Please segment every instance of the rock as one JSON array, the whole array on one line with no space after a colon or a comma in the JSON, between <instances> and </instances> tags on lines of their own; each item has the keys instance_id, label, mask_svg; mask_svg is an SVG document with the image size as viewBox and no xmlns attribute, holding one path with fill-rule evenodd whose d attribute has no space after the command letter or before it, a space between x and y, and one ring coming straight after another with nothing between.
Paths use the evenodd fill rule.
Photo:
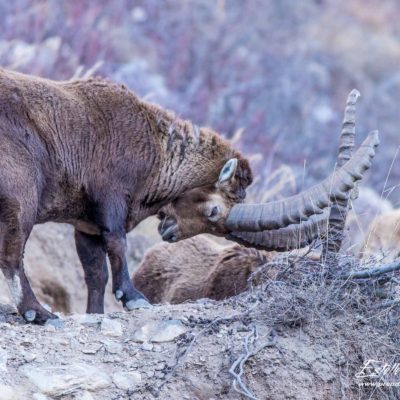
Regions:
<instances>
[{"instance_id":1,"label":"rock","mask_svg":"<svg viewBox=\"0 0 400 400\"><path fill-rule=\"evenodd\" d=\"M112 320L108 318L104 318L101 323L101 332L105 335L110 336L117 337L122 335L122 327L121 323L115 320Z\"/></svg>"},{"instance_id":2,"label":"rock","mask_svg":"<svg viewBox=\"0 0 400 400\"><path fill-rule=\"evenodd\" d=\"M48 397L43 394L39 393L35 393L34 395L33 393L33 400L48 400Z\"/></svg>"},{"instance_id":3,"label":"rock","mask_svg":"<svg viewBox=\"0 0 400 400\"><path fill-rule=\"evenodd\" d=\"M85 346L82 350L83 353L88 354L95 354L101 349L102 345L103 344L97 343L89 343L89 344Z\"/></svg>"},{"instance_id":4,"label":"rock","mask_svg":"<svg viewBox=\"0 0 400 400\"><path fill-rule=\"evenodd\" d=\"M0 348L0 371L6 372L7 370L7 368L8 354L6 350Z\"/></svg>"},{"instance_id":5,"label":"rock","mask_svg":"<svg viewBox=\"0 0 400 400\"><path fill-rule=\"evenodd\" d=\"M141 375L140 373L135 371L130 371L132 372L118 372L114 373L112 377L113 381L117 388L118 388L125 391L134 389L137 385L141 383Z\"/></svg>"},{"instance_id":6,"label":"rock","mask_svg":"<svg viewBox=\"0 0 400 400\"><path fill-rule=\"evenodd\" d=\"M113 354L119 354L123 351L123 347L121 344L113 342L106 342L105 344L106 350L108 353Z\"/></svg>"},{"instance_id":7,"label":"rock","mask_svg":"<svg viewBox=\"0 0 400 400\"><path fill-rule=\"evenodd\" d=\"M45 331L52 332L56 332L56 327L52 325L46 325L45 329L47 330Z\"/></svg>"},{"instance_id":8,"label":"rock","mask_svg":"<svg viewBox=\"0 0 400 400\"><path fill-rule=\"evenodd\" d=\"M17 400L20 398L18 392L12 387L4 384L0 384L0 400Z\"/></svg>"},{"instance_id":9,"label":"rock","mask_svg":"<svg viewBox=\"0 0 400 400\"><path fill-rule=\"evenodd\" d=\"M37 354L33 353L23 352L22 354L24 358L25 361L29 363L30 362L34 361L37 358Z\"/></svg>"},{"instance_id":10,"label":"rock","mask_svg":"<svg viewBox=\"0 0 400 400\"><path fill-rule=\"evenodd\" d=\"M166 364L162 362L162 363L157 364L154 368L156 371L160 371L164 369L166 365Z\"/></svg>"},{"instance_id":11,"label":"rock","mask_svg":"<svg viewBox=\"0 0 400 400\"><path fill-rule=\"evenodd\" d=\"M96 326L100 324L102 316L98 314L75 314L71 317L82 325L87 326Z\"/></svg>"},{"instance_id":12,"label":"rock","mask_svg":"<svg viewBox=\"0 0 400 400\"><path fill-rule=\"evenodd\" d=\"M110 354L108 354L104 356L102 360L105 363L109 363L116 364L121 362L122 361L120 357Z\"/></svg>"},{"instance_id":13,"label":"rock","mask_svg":"<svg viewBox=\"0 0 400 400\"><path fill-rule=\"evenodd\" d=\"M111 378L105 373L93 365L83 364L76 364L40 367L28 365L23 366L18 370L25 376L45 394L56 397L64 395L80 389L93 390L105 388L111 385Z\"/></svg>"},{"instance_id":14,"label":"rock","mask_svg":"<svg viewBox=\"0 0 400 400\"><path fill-rule=\"evenodd\" d=\"M146 342L150 342L159 343L173 341L177 337L186 332L187 330L184 326L180 320L166 320L168 321L152 322L148 323L144 325L133 333L131 340L142 343Z\"/></svg>"},{"instance_id":15,"label":"rock","mask_svg":"<svg viewBox=\"0 0 400 400\"><path fill-rule=\"evenodd\" d=\"M13 305L8 303L7 304L1 303L0 306L0 313L3 314L7 315L12 314L18 314L17 308Z\"/></svg>"},{"instance_id":16,"label":"rock","mask_svg":"<svg viewBox=\"0 0 400 400\"><path fill-rule=\"evenodd\" d=\"M58 329L64 328L65 324L63 320L59 318L54 318L56 319L48 319L45 324L46 330L51 332L55 332L57 328Z\"/></svg>"},{"instance_id":17,"label":"rock","mask_svg":"<svg viewBox=\"0 0 400 400\"><path fill-rule=\"evenodd\" d=\"M154 377L155 374L154 371L150 371L152 370L148 371L147 370L146 374L148 378L150 378Z\"/></svg>"},{"instance_id":18,"label":"rock","mask_svg":"<svg viewBox=\"0 0 400 400\"><path fill-rule=\"evenodd\" d=\"M144 342L141 347L144 350L148 351L152 351L154 347L154 345L150 343L146 342Z\"/></svg>"},{"instance_id":19,"label":"rock","mask_svg":"<svg viewBox=\"0 0 400 400\"><path fill-rule=\"evenodd\" d=\"M89 393L91 392L85 391L80 393L79 393L77 397L75 398L82 400L94 400L94 397Z\"/></svg>"}]
</instances>

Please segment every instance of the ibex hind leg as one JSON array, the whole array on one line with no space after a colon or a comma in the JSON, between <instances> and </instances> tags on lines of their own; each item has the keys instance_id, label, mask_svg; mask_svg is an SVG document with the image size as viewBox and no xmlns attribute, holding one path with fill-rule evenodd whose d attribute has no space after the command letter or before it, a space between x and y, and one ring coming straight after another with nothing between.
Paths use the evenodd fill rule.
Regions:
<instances>
[{"instance_id":1,"label":"ibex hind leg","mask_svg":"<svg viewBox=\"0 0 400 400\"><path fill-rule=\"evenodd\" d=\"M29 213L25 212L21 204L14 200L0 197L0 266L8 284L11 294L19 312L28 322L43 324L50 319L56 319L57 317L42 307L36 298L33 292L25 273L23 266L23 257L25 244L33 226L33 218L29 218Z\"/></svg>"}]
</instances>

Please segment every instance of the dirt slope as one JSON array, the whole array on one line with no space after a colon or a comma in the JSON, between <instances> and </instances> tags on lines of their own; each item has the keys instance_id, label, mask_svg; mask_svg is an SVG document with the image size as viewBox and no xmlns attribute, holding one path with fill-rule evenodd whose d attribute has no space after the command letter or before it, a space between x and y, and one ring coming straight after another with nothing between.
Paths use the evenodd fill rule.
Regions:
<instances>
[{"instance_id":1,"label":"dirt slope","mask_svg":"<svg viewBox=\"0 0 400 400\"><path fill-rule=\"evenodd\" d=\"M62 316L64 328L28 326L5 305L0 309L0 399L108 399L243 399L232 386L233 378L229 371L238 359L246 353L244 346L247 341L249 351L254 352L243 365L242 380L245 388L257 399L396 399L399 394L396 388L383 387L361 388L357 384L365 381L354 377L369 359L390 363L398 363L399 333L399 305L384 306L381 292L374 292L378 282L347 284L327 279L318 263L298 263L294 266L281 259L274 264L275 269L280 266L281 272L275 281L263 279L260 286L227 301L219 302L201 300L178 305L166 305L140 310L134 313L116 312L101 316L88 316L77 314ZM386 297L390 296L390 290L384 285ZM380 382L388 382L385 375Z\"/></svg>"}]
</instances>

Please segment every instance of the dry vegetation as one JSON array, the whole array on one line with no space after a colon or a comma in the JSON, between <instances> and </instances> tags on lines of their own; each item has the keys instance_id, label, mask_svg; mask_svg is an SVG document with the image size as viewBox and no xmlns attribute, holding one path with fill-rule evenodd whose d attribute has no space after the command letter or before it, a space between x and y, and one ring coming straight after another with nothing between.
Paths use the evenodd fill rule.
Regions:
<instances>
[{"instance_id":1,"label":"dry vegetation","mask_svg":"<svg viewBox=\"0 0 400 400\"><path fill-rule=\"evenodd\" d=\"M252 276L250 289L240 295L224 301L201 300L177 305L166 305L140 310L133 314L114 312L104 316L95 316L91 319L80 315L64 316L65 328L56 330L26 324L8 308L2 308L1 336L2 362L6 351L8 360L1 378L1 384L14 387L19 397L7 399L32 398L33 394L44 393L47 399L57 398L70 399L233 399L249 398L258 399L396 399L400 394L397 387L359 387L358 382L389 382L390 376L379 379L359 379L355 377L367 360L371 359L386 362L392 365L399 362L399 302L392 299L396 282L394 275L371 279L347 280L331 277L320 263L299 259L292 263L284 255L266 264ZM149 335L149 328L141 328L169 322L182 327L178 332L166 341L149 337L141 344L143 336ZM358 268L358 262L343 257L341 269ZM75 371L79 365L85 366L96 378ZM278 271L277 278L271 279L267 271L272 268ZM33 370L39 374L40 384L28 372ZM167 329L159 327L157 335L165 333ZM105 327L111 318L113 327ZM124 383L124 373L131 379Z\"/></svg>"}]
</instances>

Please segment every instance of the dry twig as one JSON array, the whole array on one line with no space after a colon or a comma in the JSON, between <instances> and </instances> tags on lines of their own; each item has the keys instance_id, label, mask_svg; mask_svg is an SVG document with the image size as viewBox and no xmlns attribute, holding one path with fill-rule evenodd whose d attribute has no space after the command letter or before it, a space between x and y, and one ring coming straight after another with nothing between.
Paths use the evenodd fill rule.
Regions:
<instances>
[{"instance_id":1,"label":"dry twig","mask_svg":"<svg viewBox=\"0 0 400 400\"><path fill-rule=\"evenodd\" d=\"M270 340L264 343L252 350L250 350L250 342L254 347L258 337L257 327L253 326L251 331L246 337L243 345L244 349L244 353L241 354L232 365L229 371L233 378L233 387L235 391L251 399L258 400L253 394L247 387L242 380L242 376L244 371L244 365L249 358L253 356L266 347L275 346L277 338L276 330L271 330L270 335Z\"/></svg>"},{"instance_id":2,"label":"dry twig","mask_svg":"<svg viewBox=\"0 0 400 400\"><path fill-rule=\"evenodd\" d=\"M361 279L372 278L383 274L400 270L400 260L382 266L358 271L346 272L336 275L334 277L342 280L353 279Z\"/></svg>"}]
</instances>

